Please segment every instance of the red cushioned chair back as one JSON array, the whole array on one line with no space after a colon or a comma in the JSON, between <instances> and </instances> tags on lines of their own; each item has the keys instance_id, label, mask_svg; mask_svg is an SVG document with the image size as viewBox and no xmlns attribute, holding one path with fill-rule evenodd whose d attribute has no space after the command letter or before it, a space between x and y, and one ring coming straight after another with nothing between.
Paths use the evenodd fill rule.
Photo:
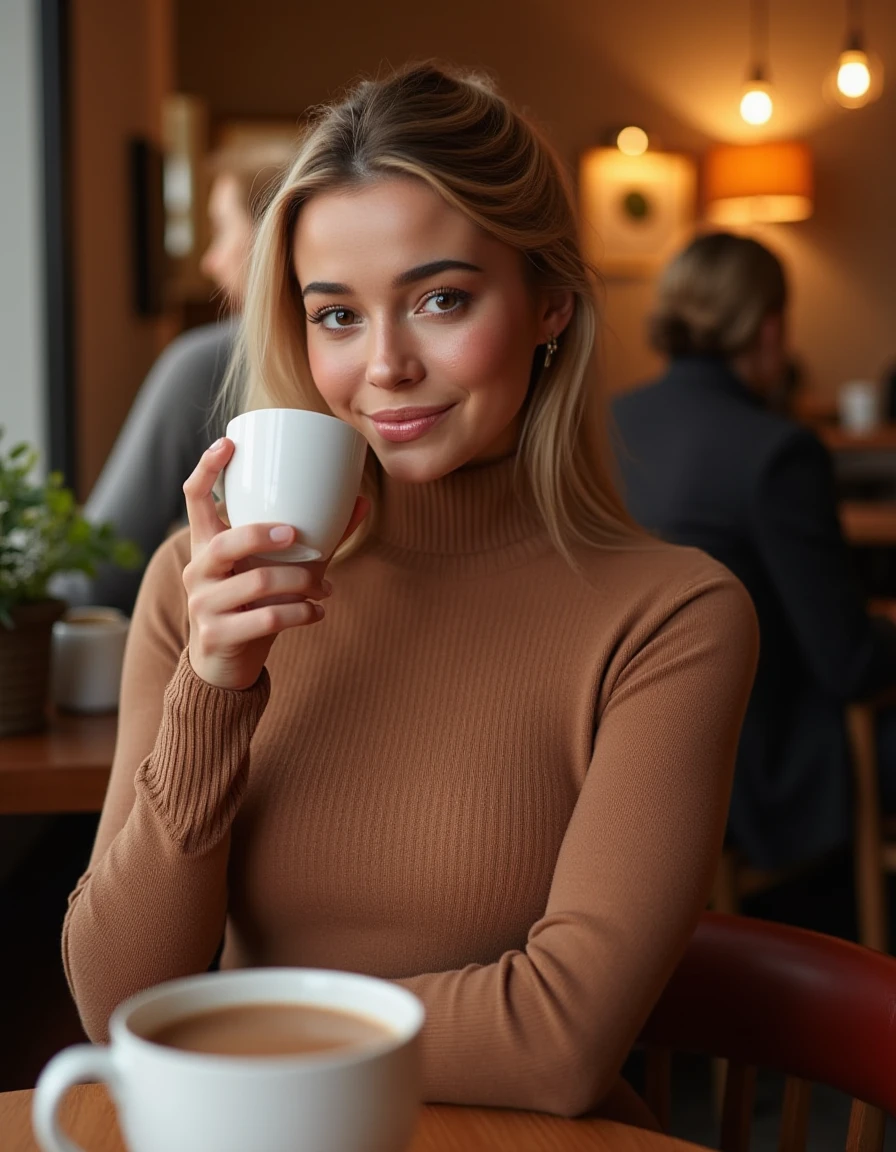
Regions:
<instances>
[{"instance_id":1,"label":"red cushioned chair back","mask_svg":"<svg viewBox=\"0 0 896 1152\"><path fill-rule=\"evenodd\" d=\"M683 958L641 1034L643 1043L650 1049L698 1053L724 1058L737 1067L766 1067L805 1080L828 1085L896 1116L896 959L850 943L805 930L743 917L708 912L703 916Z\"/></svg>"}]
</instances>

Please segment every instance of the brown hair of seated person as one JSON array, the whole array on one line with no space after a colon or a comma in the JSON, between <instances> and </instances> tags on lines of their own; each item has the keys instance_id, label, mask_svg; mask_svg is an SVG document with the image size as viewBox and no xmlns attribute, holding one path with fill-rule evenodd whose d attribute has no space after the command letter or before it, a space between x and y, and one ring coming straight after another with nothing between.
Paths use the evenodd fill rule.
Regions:
<instances>
[{"instance_id":1,"label":"brown hair of seated person","mask_svg":"<svg viewBox=\"0 0 896 1152\"><path fill-rule=\"evenodd\" d=\"M648 325L649 341L653 349L672 358L705 355L723 358L749 386L767 393L780 384L787 367L785 348L784 316L788 295L786 274L780 259L759 241L730 233L716 232L699 236L674 257L661 274L657 288L656 303Z\"/></svg>"}]
</instances>

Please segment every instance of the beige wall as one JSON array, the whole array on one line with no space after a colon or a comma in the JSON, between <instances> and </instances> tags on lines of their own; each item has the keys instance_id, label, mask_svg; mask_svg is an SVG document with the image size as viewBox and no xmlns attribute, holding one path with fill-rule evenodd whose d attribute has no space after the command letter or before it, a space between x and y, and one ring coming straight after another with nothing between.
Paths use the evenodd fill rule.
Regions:
<instances>
[{"instance_id":1,"label":"beige wall","mask_svg":"<svg viewBox=\"0 0 896 1152\"><path fill-rule=\"evenodd\" d=\"M455 0L449 5L394 0L378 5L349 0L337 5L275 0L179 0L177 82L184 90L208 97L214 116L297 114L308 105L326 98L358 72L375 72L381 62L432 55L492 69L509 95L528 107L546 124L570 164L611 125L634 121L643 124L666 148L701 153L711 140L751 138L736 112L747 55L747 4L701 0L612 0ZM774 134L803 136L810 141L817 159L817 212L811 222L767 228L760 236L788 258L794 290L792 342L808 366L812 388L830 395L841 380L857 375L878 375L885 364L896 359L896 229L892 210L896 172L896 7L891 0L865 0L867 31L889 72L889 83L879 103L852 114L826 106L820 93L822 79L839 52L844 8L842 0L794 0L772 7L771 69L780 94ZM654 369L656 363L643 346L643 321L650 302L650 282L608 280L606 287L605 363L612 388L625 387Z\"/></svg>"},{"instance_id":2,"label":"beige wall","mask_svg":"<svg viewBox=\"0 0 896 1152\"><path fill-rule=\"evenodd\" d=\"M73 290L79 462L77 477L71 480L84 498L104 461L136 391L160 346L160 322L138 317L132 303L131 219L127 145L130 137L147 134L158 140L159 98L170 83L171 33L166 27L167 0L80 0L70 6L72 34L72 104Z\"/></svg>"}]
</instances>

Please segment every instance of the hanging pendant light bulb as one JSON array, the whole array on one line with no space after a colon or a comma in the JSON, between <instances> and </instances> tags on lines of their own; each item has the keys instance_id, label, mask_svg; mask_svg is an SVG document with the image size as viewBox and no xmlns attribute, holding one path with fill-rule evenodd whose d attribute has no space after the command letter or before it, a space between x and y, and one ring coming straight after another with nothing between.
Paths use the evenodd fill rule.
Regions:
<instances>
[{"instance_id":1,"label":"hanging pendant light bulb","mask_svg":"<svg viewBox=\"0 0 896 1152\"><path fill-rule=\"evenodd\" d=\"M750 9L751 50L753 63L747 80L744 86L740 103L740 113L743 120L749 124L758 126L768 122L773 112L772 88L767 78L766 60L768 45L768 17L767 0L751 0Z\"/></svg>"},{"instance_id":2,"label":"hanging pendant light bulb","mask_svg":"<svg viewBox=\"0 0 896 1152\"><path fill-rule=\"evenodd\" d=\"M745 85L740 105L740 114L744 121L752 125L762 125L770 120L773 110L773 102L771 94L770 85L765 81L761 72L756 71L751 78Z\"/></svg>"},{"instance_id":3,"label":"hanging pendant light bulb","mask_svg":"<svg viewBox=\"0 0 896 1152\"><path fill-rule=\"evenodd\" d=\"M865 50L860 4L862 0L847 0L847 33L844 48L839 57L835 68L828 78L826 86L827 94L843 107L850 108L862 107L876 99L882 90L883 68L879 59Z\"/></svg>"}]
</instances>

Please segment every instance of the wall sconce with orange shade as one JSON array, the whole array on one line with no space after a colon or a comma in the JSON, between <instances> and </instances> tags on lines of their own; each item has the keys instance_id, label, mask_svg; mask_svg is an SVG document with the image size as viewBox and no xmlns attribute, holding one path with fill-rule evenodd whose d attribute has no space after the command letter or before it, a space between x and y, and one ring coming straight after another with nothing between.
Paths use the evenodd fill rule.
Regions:
<instances>
[{"instance_id":1,"label":"wall sconce with orange shade","mask_svg":"<svg viewBox=\"0 0 896 1152\"><path fill-rule=\"evenodd\" d=\"M715 224L737 227L757 223L793 222L808 219L814 208L814 189L812 159L808 146L801 141L779 141L744 145L718 145L709 149L704 161L704 194L707 218Z\"/></svg>"}]
</instances>

